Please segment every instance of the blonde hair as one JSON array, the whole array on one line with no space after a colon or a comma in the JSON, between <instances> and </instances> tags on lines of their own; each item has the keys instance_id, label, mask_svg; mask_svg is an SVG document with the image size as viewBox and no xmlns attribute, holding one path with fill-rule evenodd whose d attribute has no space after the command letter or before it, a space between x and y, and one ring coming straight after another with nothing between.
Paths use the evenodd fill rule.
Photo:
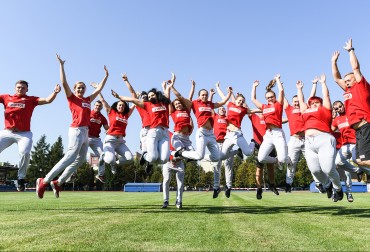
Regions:
<instances>
[{"instance_id":1,"label":"blonde hair","mask_svg":"<svg viewBox=\"0 0 370 252\"><path fill-rule=\"evenodd\" d=\"M86 84L84 82L80 81L79 81L75 83L73 88L74 90L77 86L77 85L81 84L84 85L84 86L86 90Z\"/></svg>"}]
</instances>

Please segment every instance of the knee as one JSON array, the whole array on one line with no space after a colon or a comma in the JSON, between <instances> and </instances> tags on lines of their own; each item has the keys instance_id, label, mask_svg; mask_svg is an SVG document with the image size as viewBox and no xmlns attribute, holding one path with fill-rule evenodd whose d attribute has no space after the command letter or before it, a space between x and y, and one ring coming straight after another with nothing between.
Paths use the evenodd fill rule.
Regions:
<instances>
[{"instance_id":1,"label":"knee","mask_svg":"<svg viewBox=\"0 0 370 252\"><path fill-rule=\"evenodd\" d=\"M111 153L106 153L104 154L104 158L103 158L105 163L111 164L112 163L115 161L115 155L114 155Z\"/></svg>"}]
</instances>

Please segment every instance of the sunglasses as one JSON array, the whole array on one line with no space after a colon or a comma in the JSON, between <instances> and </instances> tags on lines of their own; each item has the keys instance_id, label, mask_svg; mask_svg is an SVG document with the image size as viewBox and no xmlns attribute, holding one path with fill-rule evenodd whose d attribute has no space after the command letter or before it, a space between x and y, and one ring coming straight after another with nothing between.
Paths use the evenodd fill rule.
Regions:
<instances>
[{"instance_id":1,"label":"sunglasses","mask_svg":"<svg viewBox=\"0 0 370 252\"><path fill-rule=\"evenodd\" d=\"M266 97L266 99L271 99L275 97L273 96L268 96L270 97Z\"/></svg>"},{"instance_id":2,"label":"sunglasses","mask_svg":"<svg viewBox=\"0 0 370 252\"><path fill-rule=\"evenodd\" d=\"M344 107L341 105L337 106L339 107L334 107L334 110L337 111L342 108Z\"/></svg>"}]
</instances>

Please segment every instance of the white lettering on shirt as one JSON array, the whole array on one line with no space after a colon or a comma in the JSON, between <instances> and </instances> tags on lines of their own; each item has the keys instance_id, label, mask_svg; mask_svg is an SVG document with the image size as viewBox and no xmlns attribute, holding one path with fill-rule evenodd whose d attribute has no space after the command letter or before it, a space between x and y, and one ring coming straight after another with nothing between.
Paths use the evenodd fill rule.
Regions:
<instances>
[{"instance_id":1,"label":"white lettering on shirt","mask_svg":"<svg viewBox=\"0 0 370 252\"><path fill-rule=\"evenodd\" d=\"M264 125L265 123L264 119L263 121L262 119L260 122L261 125Z\"/></svg>"},{"instance_id":2,"label":"white lettering on shirt","mask_svg":"<svg viewBox=\"0 0 370 252\"><path fill-rule=\"evenodd\" d=\"M229 110L232 111L233 111L240 114L241 112L241 110L237 108L234 107L230 107Z\"/></svg>"},{"instance_id":3,"label":"white lettering on shirt","mask_svg":"<svg viewBox=\"0 0 370 252\"><path fill-rule=\"evenodd\" d=\"M346 93L342 96L344 97L344 101L351 99L352 99L352 93Z\"/></svg>"},{"instance_id":4,"label":"white lettering on shirt","mask_svg":"<svg viewBox=\"0 0 370 252\"><path fill-rule=\"evenodd\" d=\"M211 112L212 110L212 108L208 107L199 107L199 112L208 111L206 112Z\"/></svg>"},{"instance_id":5,"label":"white lettering on shirt","mask_svg":"<svg viewBox=\"0 0 370 252\"><path fill-rule=\"evenodd\" d=\"M152 112L165 111L166 109L166 107L164 106L160 106L158 107L154 107L152 108Z\"/></svg>"},{"instance_id":6,"label":"white lettering on shirt","mask_svg":"<svg viewBox=\"0 0 370 252\"><path fill-rule=\"evenodd\" d=\"M92 119L91 117L90 122L94 123L101 124L101 120L93 118Z\"/></svg>"},{"instance_id":7,"label":"white lettering on shirt","mask_svg":"<svg viewBox=\"0 0 370 252\"><path fill-rule=\"evenodd\" d=\"M310 113L319 111L318 110L318 108L311 108L309 109L308 109L304 112L306 113Z\"/></svg>"},{"instance_id":8,"label":"white lettering on shirt","mask_svg":"<svg viewBox=\"0 0 370 252\"><path fill-rule=\"evenodd\" d=\"M339 130L340 129L349 127L349 124L347 120L346 122L339 124L338 125Z\"/></svg>"},{"instance_id":9,"label":"white lettering on shirt","mask_svg":"<svg viewBox=\"0 0 370 252\"><path fill-rule=\"evenodd\" d=\"M270 112L275 112L275 108L267 108L263 110L263 114L272 113Z\"/></svg>"},{"instance_id":10,"label":"white lettering on shirt","mask_svg":"<svg viewBox=\"0 0 370 252\"><path fill-rule=\"evenodd\" d=\"M82 107L86 108L90 108L90 104L88 103L86 103L82 102Z\"/></svg>"},{"instance_id":11,"label":"white lettering on shirt","mask_svg":"<svg viewBox=\"0 0 370 252\"><path fill-rule=\"evenodd\" d=\"M224 119L218 119L218 123L225 124L227 124L227 121Z\"/></svg>"},{"instance_id":12,"label":"white lettering on shirt","mask_svg":"<svg viewBox=\"0 0 370 252\"><path fill-rule=\"evenodd\" d=\"M9 104L8 102L8 107L19 108L25 108L25 104L23 103L16 103L10 102Z\"/></svg>"},{"instance_id":13,"label":"white lettering on shirt","mask_svg":"<svg viewBox=\"0 0 370 252\"><path fill-rule=\"evenodd\" d=\"M179 113L175 116L178 117L189 117L188 113Z\"/></svg>"},{"instance_id":14,"label":"white lettering on shirt","mask_svg":"<svg viewBox=\"0 0 370 252\"><path fill-rule=\"evenodd\" d=\"M116 117L116 121L117 121L127 124L127 120L124 118Z\"/></svg>"},{"instance_id":15,"label":"white lettering on shirt","mask_svg":"<svg viewBox=\"0 0 370 252\"><path fill-rule=\"evenodd\" d=\"M300 109L295 109L291 112L294 114L296 114L301 113Z\"/></svg>"}]
</instances>

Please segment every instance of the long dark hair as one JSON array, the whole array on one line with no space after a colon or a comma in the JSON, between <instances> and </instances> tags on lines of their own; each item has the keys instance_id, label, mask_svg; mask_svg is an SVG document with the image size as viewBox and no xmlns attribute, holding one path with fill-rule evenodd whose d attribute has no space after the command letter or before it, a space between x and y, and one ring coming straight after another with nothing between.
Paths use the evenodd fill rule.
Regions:
<instances>
[{"instance_id":1,"label":"long dark hair","mask_svg":"<svg viewBox=\"0 0 370 252\"><path fill-rule=\"evenodd\" d=\"M155 93L157 98L157 102L166 104L167 105L171 103L170 99L169 99L165 96L164 95L160 90L159 92L156 88L152 88L152 89L148 91L148 94L152 92Z\"/></svg>"},{"instance_id":2,"label":"long dark hair","mask_svg":"<svg viewBox=\"0 0 370 252\"><path fill-rule=\"evenodd\" d=\"M125 106L124 108L124 112L123 110L122 114L125 115L129 112L129 107L127 102L125 101L120 100L115 102L111 105L111 110L112 108L115 112L119 113L117 109L117 106L119 102L123 102Z\"/></svg>"}]
</instances>

